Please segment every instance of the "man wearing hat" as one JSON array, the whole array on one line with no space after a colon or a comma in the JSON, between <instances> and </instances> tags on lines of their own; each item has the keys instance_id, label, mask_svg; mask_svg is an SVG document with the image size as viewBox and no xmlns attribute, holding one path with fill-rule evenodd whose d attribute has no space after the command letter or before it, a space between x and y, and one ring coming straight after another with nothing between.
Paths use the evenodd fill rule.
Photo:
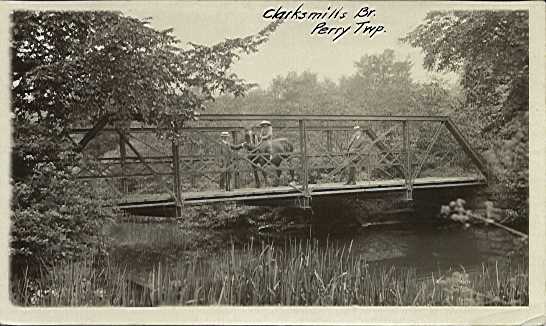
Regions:
<instances>
[{"instance_id":1,"label":"man wearing hat","mask_svg":"<svg viewBox=\"0 0 546 326\"><path fill-rule=\"evenodd\" d=\"M350 161L347 185L355 185L356 183L357 166L359 165L360 161L360 151L364 143L364 138L362 132L361 126L356 125L353 129L354 131L353 135L351 136L347 150L348 158Z\"/></svg>"},{"instance_id":2,"label":"man wearing hat","mask_svg":"<svg viewBox=\"0 0 546 326\"><path fill-rule=\"evenodd\" d=\"M220 150L220 158L221 168L224 170L220 176L220 187L227 191L230 191L231 185L231 175L234 169L233 162L234 164L235 155L233 151L236 151L242 149L245 143L243 143L236 145L232 143L229 132L222 132L220 142L221 145Z\"/></svg>"},{"instance_id":3,"label":"man wearing hat","mask_svg":"<svg viewBox=\"0 0 546 326\"><path fill-rule=\"evenodd\" d=\"M264 120L260 122L259 126L261 127L260 136L260 144L257 145L260 146L264 146L264 152L265 150L269 154L269 158L271 161L273 149L272 146L273 132L272 125L269 121L265 120Z\"/></svg>"}]
</instances>

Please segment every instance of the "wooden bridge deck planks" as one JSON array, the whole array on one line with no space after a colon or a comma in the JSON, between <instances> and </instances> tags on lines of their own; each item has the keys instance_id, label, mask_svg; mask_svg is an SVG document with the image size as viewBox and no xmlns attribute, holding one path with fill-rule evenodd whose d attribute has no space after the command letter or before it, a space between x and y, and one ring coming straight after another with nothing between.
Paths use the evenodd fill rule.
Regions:
<instances>
[{"instance_id":1,"label":"wooden bridge deck planks","mask_svg":"<svg viewBox=\"0 0 546 326\"><path fill-rule=\"evenodd\" d=\"M245 201L275 199L289 199L303 196L303 193L291 186L278 186L280 187L256 188L247 188L237 189L230 191L220 191L182 192L183 205L190 205L236 201ZM313 197L330 195L366 193L396 192L405 190L405 184L404 179L394 179L392 180L383 180L363 181L359 182L355 185L346 185L342 183L309 184L309 188ZM486 180L477 176L471 177L426 177L414 179L413 190L426 189L438 189L486 185ZM148 197L144 196L127 197L117 206L121 208L138 208L175 206L176 204L170 195L153 194ZM301 186L295 185L296 188L301 188Z\"/></svg>"}]
</instances>

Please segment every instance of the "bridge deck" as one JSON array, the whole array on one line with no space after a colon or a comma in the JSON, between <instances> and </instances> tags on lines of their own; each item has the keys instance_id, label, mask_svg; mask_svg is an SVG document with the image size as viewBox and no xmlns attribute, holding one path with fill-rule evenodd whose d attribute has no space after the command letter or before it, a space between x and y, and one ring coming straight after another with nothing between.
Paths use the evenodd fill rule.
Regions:
<instances>
[{"instance_id":1,"label":"bridge deck","mask_svg":"<svg viewBox=\"0 0 546 326\"><path fill-rule=\"evenodd\" d=\"M246 188L229 191L217 191L187 192L183 193L184 205L196 205L210 203L237 201L246 201L276 199L286 199L302 197L303 193L298 188L302 187L297 185L295 187L285 186L262 188ZM363 193L398 192L405 190L405 183L404 179L395 179L391 180L383 180L365 181L359 182L355 185L346 185L339 183L309 184L309 188L313 197L331 195ZM487 181L477 176L472 177L426 177L414 179L413 190L452 188L484 185ZM176 202L168 195L144 195L127 197L118 206L121 208L174 207Z\"/></svg>"}]
</instances>

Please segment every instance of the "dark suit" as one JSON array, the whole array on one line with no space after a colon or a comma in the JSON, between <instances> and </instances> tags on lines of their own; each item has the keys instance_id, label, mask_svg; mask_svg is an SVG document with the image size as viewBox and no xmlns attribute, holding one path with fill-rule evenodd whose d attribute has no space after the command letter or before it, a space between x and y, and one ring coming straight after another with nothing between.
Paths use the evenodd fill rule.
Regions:
<instances>
[{"instance_id":1,"label":"dark suit","mask_svg":"<svg viewBox=\"0 0 546 326\"><path fill-rule=\"evenodd\" d=\"M348 146L347 151L349 162L349 167L348 180L345 184L356 184L357 172L357 168L361 160L361 151L365 145L364 138L362 131L358 130L352 135Z\"/></svg>"},{"instance_id":2,"label":"dark suit","mask_svg":"<svg viewBox=\"0 0 546 326\"><path fill-rule=\"evenodd\" d=\"M243 148L243 144L236 145L232 144L228 141L221 141L220 154L220 160L221 168L223 171L220 176L220 188L230 192L231 188L231 178L234 168L234 163L237 155L236 151Z\"/></svg>"}]
</instances>

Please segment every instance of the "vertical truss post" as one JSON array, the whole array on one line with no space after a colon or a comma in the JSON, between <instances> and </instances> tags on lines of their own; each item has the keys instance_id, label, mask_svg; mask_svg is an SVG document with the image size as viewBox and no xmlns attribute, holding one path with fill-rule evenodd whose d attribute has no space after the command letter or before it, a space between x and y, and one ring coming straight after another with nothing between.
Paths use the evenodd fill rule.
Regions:
<instances>
[{"instance_id":1,"label":"vertical truss post","mask_svg":"<svg viewBox=\"0 0 546 326\"><path fill-rule=\"evenodd\" d=\"M121 190L122 194L127 194L128 190L127 180L125 176L126 174L126 151L125 142L122 136L120 134L119 136L120 160L121 176L122 176L121 181Z\"/></svg>"},{"instance_id":2,"label":"vertical truss post","mask_svg":"<svg viewBox=\"0 0 546 326\"><path fill-rule=\"evenodd\" d=\"M177 141L173 139L172 144L172 149L173 171L173 179L175 199L176 204L177 216L179 216L179 204L182 200L181 195L180 169L179 156L179 146Z\"/></svg>"},{"instance_id":3,"label":"vertical truss post","mask_svg":"<svg viewBox=\"0 0 546 326\"><path fill-rule=\"evenodd\" d=\"M326 130L327 145L327 149L328 153L332 153L333 151L332 134L333 130L329 129Z\"/></svg>"},{"instance_id":4,"label":"vertical truss post","mask_svg":"<svg viewBox=\"0 0 546 326\"><path fill-rule=\"evenodd\" d=\"M233 160L233 168L234 166L233 175L233 180L234 184L233 187L234 189L238 189L240 185L239 172L239 154L238 156L236 152ZM238 143L238 139L237 135L238 135L237 131L233 130L232 132L231 130L233 144L237 144Z\"/></svg>"},{"instance_id":5,"label":"vertical truss post","mask_svg":"<svg viewBox=\"0 0 546 326\"><path fill-rule=\"evenodd\" d=\"M309 207L310 194L309 191L309 176L308 165L307 146L306 137L305 120L299 120L300 145L301 152L302 170L303 181L302 184L303 188L304 200L303 207L305 208Z\"/></svg>"},{"instance_id":6,"label":"vertical truss post","mask_svg":"<svg viewBox=\"0 0 546 326\"><path fill-rule=\"evenodd\" d=\"M366 165L366 169L367 177L368 180L372 180L372 173L374 168L373 168L372 164L376 164L377 161L378 163L379 158L377 153L373 153L372 151L372 153L368 155L368 161Z\"/></svg>"},{"instance_id":7,"label":"vertical truss post","mask_svg":"<svg viewBox=\"0 0 546 326\"><path fill-rule=\"evenodd\" d=\"M332 159L333 153L333 145L332 136L333 130L331 129L327 129L326 132L326 141L327 151L325 156L323 157L330 157L330 159ZM328 163L325 164L328 165Z\"/></svg>"},{"instance_id":8,"label":"vertical truss post","mask_svg":"<svg viewBox=\"0 0 546 326\"><path fill-rule=\"evenodd\" d=\"M406 159L404 173L406 193L405 194L405 199L409 201L413 200L412 187L412 169L411 156L410 142L409 125L407 120L403 120L403 151L406 155Z\"/></svg>"},{"instance_id":9,"label":"vertical truss post","mask_svg":"<svg viewBox=\"0 0 546 326\"><path fill-rule=\"evenodd\" d=\"M190 164L190 179L191 187L194 188L196 187L196 177L194 173L195 156L196 147L194 142L190 140L190 144L189 155L184 159L189 160Z\"/></svg>"}]
</instances>

